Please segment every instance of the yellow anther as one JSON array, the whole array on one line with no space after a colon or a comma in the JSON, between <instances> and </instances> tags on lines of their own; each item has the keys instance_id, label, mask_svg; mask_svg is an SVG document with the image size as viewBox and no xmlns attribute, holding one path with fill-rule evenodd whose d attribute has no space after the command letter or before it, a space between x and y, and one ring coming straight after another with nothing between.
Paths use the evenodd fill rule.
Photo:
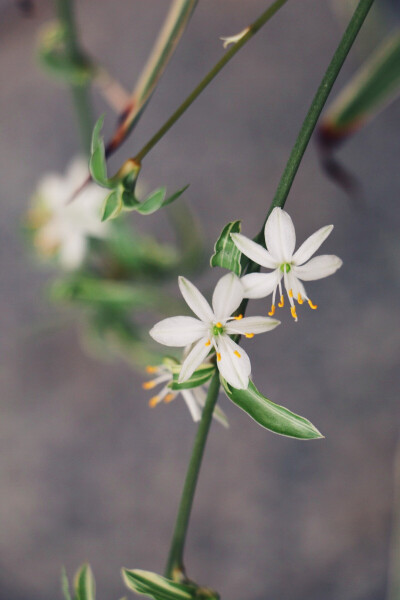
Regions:
<instances>
[{"instance_id":1,"label":"yellow anther","mask_svg":"<svg viewBox=\"0 0 400 600\"><path fill-rule=\"evenodd\" d=\"M145 370L146 370L147 373L152 374L156 373L158 371L158 367L148 365Z\"/></svg>"},{"instance_id":2,"label":"yellow anther","mask_svg":"<svg viewBox=\"0 0 400 600\"><path fill-rule=\"evenodd\" d=\"M280 301L278 304L278 305L281 309L284 305L284 296L282 295L281 294Z\"/></svg>"},{"instance_id":3,"label":"yellow anther","mask_svg":"<svg viewBox=\"0 0 400 600\"><path fill-rule=\"evenodd\" d=\"M291 288L288 292L290 298L291 297L292 299L293 295L293 291Z\"/></svg>"},{"instance_id":4,"label":"yellow anther","mask_svg":"<svg viewBox=\"0 0 400 600\"><path fill-rule=\"evenodd\" d=\"M207 347L211 345L211 341L209 339L205 344L206 348Z\"/></svg>"},{"instance_id":5,"label":"yellow anther","mask_svg":"<svg viewBox=\"0 0 400 600\"><path fill-rule=\"evenodd\" d=\"M299 304L301 305L304 302L300 293L298 293L297 299Z\"/></svg>"},{"instance_id":6,"label":"yellow anther","mask_svg":"<svg viewBox=\"0 0 400 600\"><path fill-rule=\"evenodd\" d=\"M175 394L171 393L169 393L165 396L164 401L165 403L169 403L170 402L175 398Z\"/></svg>"},{"instance_id":7,"label":"yellow anther","mask_svg":"<svg viewBox=\"0 0 400 600\"><path fill-rule=\"evenodd\" d=\"M158 404L160 400L159 396L153 396L149 401L149 407L153 408Z\"/></svg>"},{"instance_id":8,"label":"yellow anther","mask_svg":"<svg viewBox=\"0 0 400 600\"><path fill-rule=\"evenodd\" d=\"M220 361L221 359L221 355L218 351L217 353L217 361Z\"/></svg>"},{"instance_id":9,"label":"yellow anther","mask_svg":"<svg viewBox=\"0 0 400 600\"><path fill-rule=\"evenodd\" d=\"M272 304L271 309L268 313L269 316L273 316L275 313L275 308L276 308L274 304Z\"/></svg>"},{"instance_id":10,"label":"yellow anther","mask_svg":"<svg viewBox=\"0 0 400 600\"><path fill-rule=\"evenodd\" d=\"M253 338L255 334L253 333L245 333L245 337L249 339Z\"/></svg>"},{"instance_id":11,"label":"yellow anther","mask_svg":"<svg viewBox=\"0 0 400 600\"><path fill-rule=\"evenodd\" d=\"M311 300L309 299L308 298L308 303L311 309L317 309L317 305L313 304Z\"/></svg>"},{"instance_id":12,"label":"yellow anther","mask_svg":"<svg viewBox=\"0 0 400 600\"><path fill-rule=\"evenodd\" d=\"M233 318L236 320L241 320L243 317L243 315L241 314L238 315Z\"/></svg>"},{"instance_id":13,"label":"yellow anther","mask_svg":"<svg viewBox=\"0 0 400 600\"><path fill-rule=\"evenodd\" d=\"M142 388L146 390L148 390L154 388L156 384L155 385L154 381L150 381L146 382L143 382L142 384Z\"/></svg>"},{"instance_id":14,"label":"yellow anther","mask_svg":"<svg viewBox=\"0 0 400 600\"><path fill-rule=\"evenodd\" d=\"M216 323L216 327L221 328L223 327L222 323L218 322Z\"/></svg>"},{"instance_id":15,"label":"yellow anther","mask_svg":"<svg viewBox=\"0 0 400 600\"><path fill-rule=\"evenodd\" d=\"M292 316L296 321L297 319L296 307L294 306L291 307L291 312Z\"/></svg>"},{"instance_id":16,"label":"yellow anther","mask_svg":"<svg viewBox=\"0 0 400 600\"><path fill-rule=\"evenodd\" d=\"M241 358L241 354L236 350L235 349L234 354L239 358Z\"/></svg>"}]
</instances>

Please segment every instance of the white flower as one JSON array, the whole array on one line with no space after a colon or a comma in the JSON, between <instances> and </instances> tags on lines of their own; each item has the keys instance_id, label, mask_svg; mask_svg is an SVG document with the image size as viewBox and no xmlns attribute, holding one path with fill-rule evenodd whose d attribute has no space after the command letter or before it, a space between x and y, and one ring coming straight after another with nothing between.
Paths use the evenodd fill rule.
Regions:
<instances>
[{"instance_id":1,"label":"white flower","mask_svg":"<svg viewBox=\"0 0 400 600\"><path fill-rule=\"evenodd\" d=\"M288 213L277 207L273 209L265 225L265 239L267 250L260 245L240 234L231 234L232 239L239 250L254 262L268 269L275 269L270 273L266 274L256 273L248 274L241 278L244 289L244 297L251 298L261 298L273 293L271 310L268 314L272 316L275 312L275 302L276 292L279 287L280 300L278 306L283 308L284 304L281 281L283 279L290 305L293 318L297 321L297 314L294 299L301 305L306 299L312 309L318 308L309 298L301 281L310 281L326 277L334 273L342 264L342 260L334 255L321 255L309 260L332 231L333 225L324 226L313 234L294 252L296 239L294 226L291 218Z\"/></svg>"},{"instance_id":2,"label":"white flower","mask_svg":"<svg viewBox=\"0 0 400 600\"><path fill-rule=\"evenodd\" d=\"M87 237L104 238L108 232L108 225L100 221L100 208L108 191L91 182L82 190L77 198L70 203L69 200L86 179L88 174L87 160L79 157L71 163L65 175L49 174L43 177L34 196L35 204L30 213L30 219L32 224L36 229L34 240L35 245L41 253L47 256L56 255L64 268L70 270L78 268L83 262L87 249Z\"/></svg>"},{"instance_id":3,"label":"white flower","mask_svg":"<svg viewBox=\"0 0 400 600\"><path fill-rule=\"evenodd\" d=\"M230 316L239 306L243 298L243 287L238 277L234 273L229 273L220 279L215 288L212 300L213 309L195 286L189 281L183 277L179 277L179 284L180 290L186 302L199 319L183 316L174 317L165 319L158 323L151 329L150 334L157 342L169 346L183 347L193 343L193 347L183 362L179 377L179 383L186 381L204 360L210 351L214 348L217 356L217 366L223 378L232 386L239 389L247 389L251 370L250 360L246 352L235 343L229 336L241 333L250 338L255 334L265 332L275 328L280 322L267 317L250 317L246 318Z\"/></svg>"},{"instance_id":4,"label":"white flower","mask_svg":"<svg viewBox=\"0 0 400 600\"><path fill-rule=\"evenodd\" d=\"M194 422L198 422L201 418L203 408L205 404L207 393L203 386L188 389L172 390L169 386L173 379L171 367L166 363L158 366L146 366L146 372L157 375L154 379L143 383L142 387L147 390L152 389L161 384L164 384L160 391L150 399L149 406L154 407L163 401L167 403L171 402L181 393L186 403ZM213 417L225 427L229 426L224 412L217 405L214 410Z\"/></svg>"}]
</instances>

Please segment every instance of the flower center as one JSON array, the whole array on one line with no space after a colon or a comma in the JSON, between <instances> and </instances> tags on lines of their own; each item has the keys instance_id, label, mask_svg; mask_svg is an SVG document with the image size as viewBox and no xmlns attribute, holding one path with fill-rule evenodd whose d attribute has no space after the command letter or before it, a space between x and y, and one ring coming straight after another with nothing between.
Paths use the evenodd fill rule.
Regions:
<instances>
[{"instance_id":1,"label":"flower center","mask_svg":"<svg viewBox=\"0 0 400 600\"><path fill-rule=\"evenodd\" d=\"M280 270L284 273L289 273L291 269L291 265L288 263L282 263L280 266Z\"/></svg>"},{"instance_id":2,"label":"flower center","mask_svg":"<svg viewBox=\"0 0 400 600\"><path fill-rule=\"evenodd\" d=\"M224 333L224 329L223 325L219 322L214 325L213 326L212 331L214 336L216 336L220 335Z\"/></svg>"}]
</instances>

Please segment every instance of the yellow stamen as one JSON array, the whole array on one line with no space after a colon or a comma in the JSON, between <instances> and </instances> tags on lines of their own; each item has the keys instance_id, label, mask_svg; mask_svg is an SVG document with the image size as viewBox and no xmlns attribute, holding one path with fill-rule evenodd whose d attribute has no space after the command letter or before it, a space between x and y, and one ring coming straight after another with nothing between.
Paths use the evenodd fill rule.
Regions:
<instances>
[{"instance_id":1,"label":"yellow stamen","mask_svg":"<svg viewBox=\"0 0 400 600\"><path fill-rule=\"evenodd\" d=\"M164 401L165 403L169 403L170 402L175 398L175 394L171 393L169 393L165 396Z\"/></svg>"},{"instance_id":2,"label":"yellow stamen","mask_svg":"<svg viewBox=\"0 0 400 600\"><path fill-rule=\"evenodd\" d=\"M243 315L241 314L238 315L233 318L236 320L241 320L243 317Z\"/></svg>"},{"instance_id":3,"label":"yellow stamen","mask_svg":"<svg viewBox=\"0 0 400 600\"><path fill-rule=\"evenodd\" d=\"M221 328L224 326L219 322L217 322L216 325L216 327Z\"/></svg>"},{"instance_id":4,"label":"yellow stamen","mask_svg":"<svg viewBox=\"0 0 400 600\"><path fill-rule=\"evenodd\" d=\"M253 338L255 334L253 333L245 333L245 337L249 339Z\"/></svg>"},{"instance_id":5,"label":"yellow stamen","mask_svg":"<svg viewBox=\"0 0 400 600\"><path fill-rule=\"evenodd\" d=\"M284 296L282 295L281 294L280 301L278 304L278 305L280 308L284 307Z\"/></svg>"},{"instance_id":6,"label":"yellow stamen","mask_svg":"<svg viewBox=\"0 0 400 600\"><path fill-rule=\"evenodd\" d=\"M150 381L146 382L143 382L142 384L142 388L146 390L148 390L154 388L156 384L155 385L154 381Z\"/></svg>"},{"instance_id":7,"label":"yellow stamen","mask_svg":"<svg viewBox=\"0 0 400 600\"><path fill-rule=\"evenodd\" d=\"M152 374L157 372L158 371L158 367L148 365L145 370L146 370L147 373Z\"/></svg>"},{"instance_id":8,"label":"yellow stamen","mask_svg":"<svg viewBox=\"0 0 400 600\"><path fill-rule=\"evenodd\" d=\"M289 297L293 297L293 292L291 288L288 292L289 296Z\"/></svg>"},{"instance_id":9,"label":"yellow stamen","mask_svg":"<svg viewBox=\"0 0 400 600\"><path fill-rule=\"evenodd\" d=\"M159 396L153 396L149 401L149 407L153 408L158 404L160 400Z\"/></svg>"},{"instance_id":10,"label":"yellow stamen","mask_svg":"<svg viewBox=\"0 0 400 600\"><path fill-rule=\"evenodd\" d=\"M211 341L209 340L205 343L205 347L206 345L207 347L211 345Z\"/></svg>"},{"instance_id":11,"label":"yellow stamen","mask_svg":"<svg viewBox=\"0 0 400 600\"><path fill-rule=\"evenodd\" d=\"M302 294L298 293L298 297L297 298L298 302L300 305L303 304L303 300L301 295Z\"/></svg>"},{"instance_id":12,"label":"yellow stamen","mask_svg":"<svg viewBox=\"0 0 400 600\"><path fill-rule=\"evenodd\" d=\"M235 349L234 354L239 358L241 358L241 354L236 350Z\"/></svg>"},{"instance_id":13,"label":"yellow stamen","mask_svg":"<svg viewBox=\"0 0 400 600\"><path fill-rule=\"evenodd\" d=\"M308 298L308 303L311 309L315 309L313 310L317 309L317 305L313 304L311 300L309 299Z\"/></svg>"},{"instance_id":14,"label":"yellow stamen","mask_svg":"<svg viewBox=\"0 0 400 600\"><path fill-rule=\"evenodd\" d=\"M221 354L217 352L217 361L220 361L221 359Z\"/></svg>"},{"instance_id":15,"label":"yellow stamen","mask_svg":"<svg viewBox=\"0 0 400 600\"><path fill-rule=\"evenodd\" d=\"M276 308L274 304L272 304L271 309L268 313L269 316L273 316L275 313L275 308Z\"/></svg>"},{"instance_id":16,"label":"yellow stamen","mask_svg":"<svg viewBox=\"0 0 400 600\"><path fill-rule=\"evenodd\" d=\"M291 312L292 316L296 321L297 319L296 307L294 306L291 307Z\"/></svg>"}]
</instances>

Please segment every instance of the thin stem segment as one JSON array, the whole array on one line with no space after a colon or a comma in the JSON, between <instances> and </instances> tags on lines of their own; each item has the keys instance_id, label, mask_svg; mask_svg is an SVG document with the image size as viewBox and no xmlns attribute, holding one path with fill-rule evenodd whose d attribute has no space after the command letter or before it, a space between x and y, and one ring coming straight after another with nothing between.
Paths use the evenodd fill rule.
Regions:
<instances>
[{"instance_id":1,"label":"thin stem segment","mask_svg":"<svg viewBox=\"0 0 400 600\"><path fill-rule=\"evenodd\" d=\"M247 28L247 33L236 42L223 56L203 79L186 99L171 116L159 130L138 153L135 158L137 162L141 161L184 113L208 85L234 56L274 15L288 0L275 0L271 6L261 14L262 15Z\"/></svg>"},{"instance_id":2,"label":"thin stem segment","mask_svg":"<svg viewBox=\"0 0 400 600\"><path fill-rule=\"evenodd\" d=\"M168 559L165 572L165 576L171 579L179 580L184 578L183 553L190 516L197 483L205 447L220 386L219 373L216 372L211 381L201 419L196 435L183 489Z\"/></svg>"}]
</instances>

